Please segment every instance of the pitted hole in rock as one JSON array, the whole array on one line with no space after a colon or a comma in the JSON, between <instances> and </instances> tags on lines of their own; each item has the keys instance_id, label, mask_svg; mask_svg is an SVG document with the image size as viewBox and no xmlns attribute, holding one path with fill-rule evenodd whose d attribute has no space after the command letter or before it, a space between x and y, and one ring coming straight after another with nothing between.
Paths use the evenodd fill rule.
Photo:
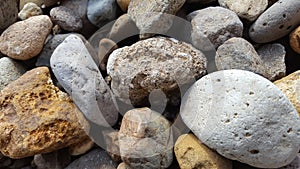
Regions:
<instances>
[{"instance_id":1,"label":"pitted hole in rock","mask_svg":"<svg viewBox=\"0 0 300 169\"><path fill-rule=\"evenodd\" d=\"M287 130L287 134L288 132L289 134L293 132L293 130L294 129L290 128Z\"/></svg>"},{"instance_id":2,"label":"pitted hole in rock","mask_svg":"<svg viewBox=\"0 0 300 169\"><path fill-rule=\"evenodd\" d=\"M230 119L228 119L225 121L225 125L226 124L230 123Z\"/></svg>"},{"instance_id":3,"label":"pitted hole in rock","mask_svg":"<svg viewBox=\"0 0 300 169\"><path fill-rule=\"evenodd\" d=\"M284 27L284 25L280 25L279 28L279 29L283 29Z\"/></svg>"},{"instance_id":4,"label":"pitted hole in rock","mask_svg":"<svg viewBox=\"0 0 300 169\"><path fill-rule=\"evenodd\" d=\"M245 134L245 138L246 137L248 138L252 136L252 134L248 132L246 132Z\"/></svg>"},{"instance_id":5,"label":"pitted hole in rock","mask_svg":"<svg viewBox=\"0 0 300 169\"><path fill-rule=\"evenodd\" d=\"M293 25L290 25L285 29L289 30L292 26Z\"/></svg>"},{"instance_id":6,"label":"pitted hole in rock","mask_svg":"<svg viewBox=\"0 0 300 169\"><path fill-rule=\"evenodd\" d=\"M251 91L250 90L249 95L254 95L254 93L255 92Z\"/></svg>"},{"instance_id":7,"label":"pitted hole in rock","mask_svg":"<svg viewBox=\"0 0 300 169\"><path fill-rule=\"evenodd\" d=\"M283 14L283 18L286 18L286 14Z\"/></svg>"},{"instance_id":8,"label":"pitted hole in rock","mask_svg":"<svg viewBox=\"0 0 300 169\"><path fill-rule=\"evenodd\" d=\"M263 26L267 26L267 23L263 23Z\"/></svg>"},{"instance_id":9,"label":"pitted hole in rock","mask_svg":"<svg viewBox=\"0 0 300 169\"><path fill-rule=\"evenodd\" d=\"M259 154L259 150L254 149L252 150L248 151L252 154Z\"/></svg>"}]
</instances>

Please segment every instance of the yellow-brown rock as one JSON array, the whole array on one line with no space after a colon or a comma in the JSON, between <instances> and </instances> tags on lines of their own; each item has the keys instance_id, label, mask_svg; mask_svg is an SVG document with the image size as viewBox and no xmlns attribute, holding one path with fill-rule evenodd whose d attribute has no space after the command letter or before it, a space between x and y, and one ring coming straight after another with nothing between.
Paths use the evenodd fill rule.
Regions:
<instances>
[{"instance_id":1,"label":"yellow-brown rock","mask_svg":"<svg viewBox=\"0 0 300 169\"><path fill-rule=\"evenodd\" d=\"M199 141L193 134L184 134L179 137L176 142L174 148L175 154L178 162L181 169L232 169L232 161L229 160L221 156L214 151L210 149Z\"/></svg>"},{"instance_id":2,"label":"yellow-brown rock","mask_svg":"<svg viewBox=\"0 0 300 169\"><path fill-rule=\"evenodd\" d=\"M300 54L300 25L299 27L295 29L291 34L290 32L290 45L293 50L299 54Z\"/></svg>"},{"instance_id":3,"label":"yellow-brown rock","mask_svg":"<svg viewBox=\"0 0 300 169\"><path fill-rule=\"evenodd\" d=\"M11 83L2 90L0 94L0 151L6 156L17 159L42 153L46 153L63 148L81 141L87 137L83 129L84 124L78 123L83 121L83 116L69 97L53 85L48 68L46 67L40 67L27 72L17 80Z\"/></svg>"},{"instance_id":4,"label":"yellow-brown rock","mask_svg":"<svg viewBox=\"0 0 300 169\"><path fill-rule=\"evenodd\" d=\"M297 71L281 79L274 82L275 85L286 95L293 105L297 111L300 116L300 70Z\"/></svg>"},{"instance_id":5,"label":"yellow-brown rock","mask_svg":"<svg viewBox=\"0 0 300 169\"><path fill-rule=\"evenodd\" d=\"M128 8L129 4L131 0L117 0L117 3L123 12L126 12Z\"/></svg>"}]
</instances>

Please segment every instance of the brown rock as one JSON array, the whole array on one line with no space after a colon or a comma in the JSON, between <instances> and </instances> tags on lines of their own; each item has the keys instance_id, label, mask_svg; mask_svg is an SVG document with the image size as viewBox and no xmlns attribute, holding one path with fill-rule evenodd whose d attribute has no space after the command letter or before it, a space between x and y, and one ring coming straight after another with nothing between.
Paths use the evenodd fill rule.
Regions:
<instances>
[{"instance_id":1,"label":"brown rock","mask_svg":"<svg viewBox=\"0 0 300 169\"><path fill-rule=\"evenodd\" d=\"M54 86L51 79L49 71L47 67L41 67L29 71L15 81L11 83L1 91L0 98L0 151L6 156L13 158L21 158L41 153L47 153L79 142L87 137L82 126L84 118L81 113L73 103L71 98Z\"/></svg>"},{"instance_id":2,"label":"brown rock","mask_svg":"<svg viewBox=\"0 0 300 169\"><path fill-rule=\"evenodd\" d=\"M26 60L38 55L41 51L43 47L45 40L50 32L52 27L52 23L49 17L45 15L38 16L34 16L27 19L23 21L18 22L12 25L3 32L0 38L0 51L4 54L12 58L20 60Z\"/></svg>"},{"instance_id":3,"label":"brown rock","mask_svg":"<svg viewBox=\"0 0 300 169\"><path fill-rule=\"evenodd\" d=\"M130 1L131 0L117 0L117 3L124 13L125 12L126 12L128 8Z\"/></svg>"},{"instance_id":4,"label":"brown rock","mask_svg":"<svg viewBox=\"0 0 300 169\"><path fill-rule=\"evenodd\" d=\"M299 100L300 94L300 70L299 70L281 79L274 82L275 85L286 95L293 105L297 111L300 116L300 98Z\"/></svg>"},{"instance_id":5,"label":"brown rock","mask_svg":"<svg viewBox=\"0 0 300 169\"><path fill-rule=\"evenodd\" d=\"M180 168L185 169L232 169L232 162L229 160L221 156L220 155L203 144L192 134L185 134L181 136L180 136L176 142L175 145L174 149L177 160L180 166Z\"/></svg>"},{"instance_id":6,"label":"brown rock","mask_svg":"<svg viewBox=\"0 0 300 169\"><path fill-rule=\"evenodd\" d=\"M290 35L290 45L294 51L298 53L299 55L300 53L300 26L294 30Z\"/></svg>"},{"instance_id":7,"label":"brown rock","mask_svg":"<svg viewBox=\"0 0 300 169\"><path fill-rule=\"evenodd\" d=\"M105 38L104 38L100 40L99 45L98 57L100 62L100 68L102 71L106 71L106 67L109 56L114 50L118 48L118 45L113 41L109 39Z\"/></svg>"}]
</instances>

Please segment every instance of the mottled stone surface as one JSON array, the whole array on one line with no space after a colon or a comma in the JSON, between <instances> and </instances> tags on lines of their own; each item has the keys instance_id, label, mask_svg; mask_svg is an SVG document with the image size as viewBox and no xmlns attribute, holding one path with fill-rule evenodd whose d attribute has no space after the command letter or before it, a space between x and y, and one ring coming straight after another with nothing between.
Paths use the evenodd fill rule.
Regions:
<instances>
[{"instance_id":1,"label":"mottled stone surface","mask_svg":"<svg viewBox=\"0 0 300 169\"><path fill-rule=\"evenodd\" d=\"M300 118L297 112L287 97L270 81L258 75L251 72L240 70L226 70L212 73L198 80L189 90L183 98L180 113L185 123L201 141L203 143L223 156L229 159L235 160L260 168L278 168L287 165L292 162L299 152L300 144Z\"/></svg>"},{"instance_id":2,"label":"mottled stone surface","mask_svg":"<svg viewBox=\"0 0 300 169\"><path fill-rule=\"evenodd\" d=\"M137 109L134 109L127 112L126 113L123 118L119 133L119 140L120 152L122 160L131 168L138 169L146 168L151 169L155 169L159 168L161 169L166 168L172 163L173 157L173 153L172 149L173 145L173 134L169 121L164 118L163 116L152 110L148 108L141 108Z\"/></svg>"},{"instance_id":3,"label":"mottled stone surface","mask_svg":"<svg viewBox=\"0 0 300 169\"><path fill-rule=\"evenodd\" d=\"M181 169L193 169L197 168L212 169L232 169L232 164L231 160L229 160L223 157L216 152L210 149L202 143L192 134L184 134L179 137L176 142L174 148L174 150L176 157Z\"/></svg>"},{"instance_id":4,"label":"mottled stone surface","mask_svg":"<svg viewBox=\"0 0 300 169\"><path fill-rule=\"evenodd\" d=\"M290 37L290 46L291 46L293 50L299 54L300 54L300 26L298 27L291 33L289 37Z\"/></svg>"},{"instance_id":5,"label":"mottled stone surface","mask_svg":"<svg viewBox=\"0 0 300 169\"><path fill-rule=\"evenodd\" d=\"M274 83L289 99L293 105L300 115L300 71L297 71L281 79L274 82Z\"/></svg>"},{"instance_id":6,"label":"mottled stone surface","mask_svg":"<svg viewBox=\"0 0 300 169\"><path fill-rule=\"evenodd\" d=\"M4 31L4 30L12 24L17 21L18 13L18 0L3 0L1 1L0 10L0 32Z\"/></svg>"},{"instance_id":7,"label":"mottled stone surface","mask_svg":"<svg viewBox=\"0 0 300 169\"><path fill-rule=\"evenodd\" d=\"M34 3L30 2L26 4L25 4L22 10L18 13L18 17L22 20L28 19L29 17L36 16L44 14L43 13L42 9Z\"/></svg>"},{"instance_id":8,"label":"mottled stone surface","mask_svg":"<svg viewBox=\"0 0 300 169\"><path fill-rule=\"evenodd\" d=\"M40 67L27 72L17 80L11 83L1 91L0 98L0 150L5 155L12 158L21 158L40 153L47 153L62 148L80 141L87 136L86 135L83 129L84 126L79 123L80 119L83 119L80 112L68 96L53 85L48 68L44 67Z\"/></svg>"},{"instance_id":9,"label":"mottled stone surface","mask_svg":"<svg viewBox=\"0 0 300 169\"><path fill-rule=\"evenodd\" d=\"M172 98L177 98L180 92L170 94L178 89L178 84L180 88L183 84L187 85L206 74L206 59L202 52L201 52L189 44L169 38L157 37L137 42L131 46L118 49L113 52L108 59L107 70L112 79L111 87L113 92L118 99L128 104L138 105L146 102L150 93L156 89L158 89L164 92L173 104L176 104Z\"/></svg>"},{"instance_id":10,"label":"mottled stone surface","mask_svg":"<svg viewBox=\"0 0 300 169\"><path fill-rule=\"evenodd\" d=\"M27 19L23 21L20 21L12 25L3 32L0 37L0 51L4 54L12 58L20 60L26 60L38 55L41 51L43 47L45 39L51 31L52 23L49 17L45 15L41 15L39 16L34 16Z\"/></svg>"}]
</instances>

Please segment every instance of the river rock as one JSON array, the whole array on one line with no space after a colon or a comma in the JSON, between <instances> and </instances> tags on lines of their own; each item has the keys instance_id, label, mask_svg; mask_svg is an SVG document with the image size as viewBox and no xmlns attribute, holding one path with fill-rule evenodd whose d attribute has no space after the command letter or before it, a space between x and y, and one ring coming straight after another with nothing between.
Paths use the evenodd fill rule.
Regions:
<instances>
[{"instance_id":1,"label":"river rock","mask_svg":"<svg viewBox=\"0 0 300 169\"><path fill-rule=\"evenodd\" d=\"M40 53L43 47L45 41L48 35L51 31L52 23L49 17L45 15L38 16L34 16L27 19L23 21L20 21L12 25L3 32L0 37L0 51L4 54L12 58L20 60L26 60L36 56Z\"/></svg>"},{"instance_id":2,"label":"river rock","mask_svg":"<svg viewBox=\"0 0 300 169\"><path fill-rule=\"evenodd\" d=\"M103 26L110 21L112 21L116 19L117 17L117 4L115 0L100 0L102 1L96 0L89 0L88 3L87 12L87 16L90 22L97 26L97 27L101 27Z\"/></svg>"},{"instance_id":3,"label":"river rock","mask_svg":"<svg viewBox=\"0 0 300 169\"><path fill-rule=\"evenodd\" d=\"M112 79L111 86L113 92L118 99L130 105L143 105L148 99L150 93L157 89L163 91L168 97L169 101L173 104L177 104L175 100L180 96L180 92L173 92L178 90L183 84L187 85L206 74L206 63L207 61L203 53L198 50L191 45L174 39L161 37L157 37L140 41L132 45L115 50L109 57L107 67L107 71Z\"/></svg>"},{"instance_id":4,"label":"river rock","mask_svg":"<svg viewBox=\"0 0 300 169\"><path fill-rule=\"evenodd\" d=\"M1 1L0 10L0 33L6 29L8 27L17 21L18 13L18 0L3 0Z\"/></svg>"},{"instance_id":5,"label":"river rock","mask_svg":"<svg viewBox=\"0 0 300 169\"><path fill-rule=\"evenodd\" d=\"M243 70L247 70L261 75L268 78L268 74L267 74L263 63L261 59L255 50L251 43L242 38L231 38L218 48L215 59L216 65L218 70L239 69Z\"/></svg>"},{"instance_id":6,"label":"river rock","mask_svg":"<svg viewBox=\"0 0 300 169\"><path fill-rule=\"evenodd\" d=\"M295 72L294 72L287 76L281 79L274 82L274 83L289 99L293 105L300 115L300 77L300 70Z\"/></svg>"},{"instance_id":7,"label":"river rock","mask_svg":"<svg viewBox=\"0 0 300 169\"><path fill-rule=\"evenodd\" d=\"M172 149L173 145L173 133L169 121L165 119L162 115L148 108L140 108L131 110L125 113L123 117L119 133L119 138L120 154L123 161L131 168L142 168L155 169L159 168L161 169L166 168L172 163L173 159L173 153Z\"/></svg>"},{"instance_id":8,"label":"river rock","mask_svg":"<svg viewBox=\"0 0 300 169\"><path fill-rule=\"evenodd\" d=\"M140 31L141 36L139 37L144 38L146 37L150 34L163 34L167 32L171 27L173 22L173 18L172 15L175 15L178 10L184 5L185 1L186 0L159 0L155 1L147 0L148 1L131 0L131 1L128 8L128 14L136 24Z\"/></svg>"},{"instance_id":9,"label":"river rock","mask_svg":"<svg viewBox=\"0 0 300 169\"><path fill-rule=\"evenodd\" d=\"M222 44L229 39L233 37L241 37L243 30L243 24L240 20L238 16L232 11L228 9L220 7L210 7L195 11L188 15L188 19L191 20L192 28L192 32L191 37L193 45L199 49L206 51L218 48Z\"/></svg>"},{"instance_id":10,"label":"river rock","mask_svg":"<svg viewBox=\"0 0 300 169\"><path fill-rule=\"evenodd\" d=\"M189 90L183 98L180 113L185 123L203 143L223 156L229 159L235 160L260 168L278 168L287 165L292 162L299 152L300 146L300 118L297 112L287 97L270 81L258 75L248 71L240 70L225 70L212 73L198 80Z\"/></svg>"},{"instance_id":11,"label":"river rock","mask_svg":"<svg viewBox=\"0 0 300 169\"><path fill-rule=\"evenodd\" d=\"M28 3L24 5L23 9L18 13L18 17L22 20L25 20L29 18L29 17L36 16L44 14L43 13L42 9L34 3L30 2L28 2Z\"/></svg>"},{"instance_id":12,"label":"river rock","mask_svg":"<svg viewBox=\"0 0 300 169\"><path fill-rule=\"evenodd\" d=\"M67 31L78 31L82 29L83 25L82 21L79 15L75 12L68 8L63 6L59 6L59 7L52 8L50 12L51 19L54 23L58 25L63 29Z\"/></svg>"},{"instance_id":13,"label":"river rock","mask_svg":"<svg viewBox=\"0 0 300 169\"><path fill-rule=\"evenodd\" d=\"M267 44L260 47L257 51L258 55L259 55L263 62L268 75L268 77L267 78L272 81L278 80L279 79L285 76L286 72L285 58L286 54L285 47L282 45L278 43L274 43L276 44Z\"/></svg>"},{"instance_id":14,"label":"river rock","mask_svg":"<svg viewBox=\"0 0 300 169\"><path fill-rule=\"evenodd\" d=\"M264 12L268 5L268 0L227 0L218 0L220 6L227 8L235 12L239 17L244 18L250 21L254 21L260 14Z\"/></svg>"},{"instance_id":15,"label":"river rock","mask_svg":"<svg viewBox=\"0 0 300 169\"><path fill-rule=\"evenodd\" d=\"M25 70L24 66L23 66L19 63L15 61L14 60L7 57L4 57L0 59L0 90L1 90L6 86L13 81L17 80L20 76L24 74L26 70Z\"/></svg>"},{"instance_id":16,"label":"river rock","mask_svg":"<svg viewBox=\"0 0 300 169\"><path fill-rule=\"evenodd\" d=\"M0 96L0 142L1 140L0 149L3 154L11 158L22 158L41 153L47 153L70 145L78 142L87 137L83 129L87 124L80 125L79 120L84 118L71 99L71 98L54 86L51 79L49 69L46 67L40 67L27 72L15 81L11 83L2 90Z\"/></svg>"},{"instance_id":17,"label":"river rock","mask_svg":"<svg viewBox=\"0 0 300 169\"><path fill-rule=\"evenodd\" d=\"M299 54L300 54L300 26L298 27L291 33L289 37L290 39L290 45L293 50Z\"/></svg>"},{"instance_id":18,"label":"river rock","mask_svg":"<svg viewBox=\"0 0 300 169\"><path fill-rule=\"evenodd\" d=\"M178 162L180 166L180 168L185 169L205 168L210 169L232 169L232 162L229 160L221 156L217 153L214 151L210 149L202 143L192 134L184 134L179 137L176 142L174 147L174 151Z\"/></svg>"},{"instance_id":19,"label":"river rock","mask_svg":"<svg viewBox=\"0 0 300 169\"><path fill-rule=\"evenodd\" d=\"M84 44L80 37L74 35L70 35L56 48L51 57L50 64L55 76L66 91L68 93L71 95L75 103L85 116L86 118L99 125L108 127L114 125L118 118L118 111L115 106L113 96L110 90L102 76L98 68Z\"/></svg>"},{"instance_id":20,"label":"river rock","mask_svg":"<svg viewBox=\"0 0 300 169\"><path fill-rule=\"evenodd\" d=\"M28 3L29 2L35 3L36 4L40 7L44 8L52 6L57 4L61 1L59 0L20 0L19 3L19 8L20 10L23 9L24 5Z\"/></svg>"},{"instance_id":21,"label":"river rock","mask_svg":"<svg viewBox=\"0 0 300 169\"><path fill-rule=\"evenodd\" d=\"M258 19L254 22L249 31L249 35L252 40L258 43L265 43L273 41L279 39L288 34L297 27L300 23L300 1L290 0L280 0L274 4L258 17Z\"/></svg>"}]
</instances>

